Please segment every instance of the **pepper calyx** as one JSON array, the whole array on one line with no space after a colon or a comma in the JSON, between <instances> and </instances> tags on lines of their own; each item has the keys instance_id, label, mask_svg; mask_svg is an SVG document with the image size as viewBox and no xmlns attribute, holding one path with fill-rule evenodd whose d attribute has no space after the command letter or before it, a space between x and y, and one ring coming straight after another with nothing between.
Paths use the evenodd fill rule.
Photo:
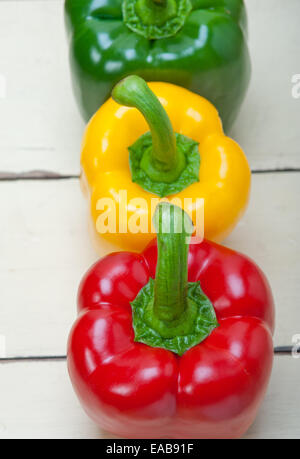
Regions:
<instances>
[{"instance_id":1,"label":"pepper calyx","mask_svg":"<svg viewBox=\"0 0 300 459\"><path fill-rule=\"evenodd\" d=\"M141 290L135 299L131 304L132 308L133 325L135 336L135 341L154 347L164 348L181 356L192 347L202 342L218 325L214 308L208 297L203 293L199 282L188 282L188 259L189 243L193 228L192 221L182 209L169 203L163 202L157 206L154 217L154 223L157 233L158 255L155 279L151 279Z\"/></svg>"},{"instance_id":2,"label":"pepper calyx","mask_svg":"<svg viewBox=\"0 0 300 459\"><path fill-rule=\"evenodd\" d=\"M174 169L174 175L167 172L159 171L158 175L161 181L156 181L155 176L157 169L155 166L151 168L151 157L152 137L150 131L140 137L129 149L129 159L132 181L140 185L143 189L156 195L162 198L178 193L194 183L199 181L200 155L199 154L198 143L183 135L175 133L177 150L180 154L182 159L181 164L184 162L184 169L178 173L178 168Z\"/></svg>"},{"instance_id":3,"label":"pepper calyx","mask_svg":"<svg viewBox=\"0 0 300 459\"><path fill-rule=\"evenodd\" d=\"M124 22L129 29L138 34L148 39L161 39L175 35L184 25L187 18L192 9L192 5L190 0L123 0L122 7Z\"/></svg>"},{"instance_id":4,"label":"pepper calyx","mask_svg":"<svg viewBox=\"0 0 300 459\"><path fill-rule=\"evenodd\" d=\"M129 161L131 170L132 181L137 183L144 189L161 197L165 197L181 191L193 183L199 181L200 157L197 142L185 136L175 133L170 120L166 111L158 98L143 79L136 75L131 75L120 81L114 88L112 92L112 98L119 104L135 108L143 115L150 129L150 133L143 134L129 149L130 155Z\"/></svg>"},{"instance_id":5,"label":"pepper calyx","mask_svg":"<svg viewBox=\"0 0 300 459\"><path fill-rule=\"evenodd\" d=\"M188 304L189 312L187 315L187 323L189 318L193 318L193 326L190 333L168 337L164 337L156 330L149 325L149 319L153 310L154 283L154 279L150 279L146 285L139 293L135 300L131 303L133 314L133 326L135 334L135 341L143 343L152 347L163 348L179 355L183 355L186 351L205 340L218 325L217 320L213 306L209 299L203 292L199 282L188 283ZM186 324L177 322L178 329ZM165 327L163 321L160 326Z\"/></svg>"}]
</instances>

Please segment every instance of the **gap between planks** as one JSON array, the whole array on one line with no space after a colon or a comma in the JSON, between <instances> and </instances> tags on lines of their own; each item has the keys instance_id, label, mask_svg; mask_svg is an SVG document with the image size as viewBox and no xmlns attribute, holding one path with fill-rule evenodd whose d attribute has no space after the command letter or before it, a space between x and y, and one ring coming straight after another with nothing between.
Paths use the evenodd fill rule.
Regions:
<instances>
[{"instance_id":1,"label":"gap between planks","mask_svg":"<svg viewBox=\"0 0 300 459\"><path fill-rule=\"evenodd\" d=\"M81 175L77 174L62 174L50 171L41 171L38 170L34 171L30 171L22 173L0 172L0 181L8 181L45 180L58 180L79 179ZM274 169L257 169L251 170L252 174L259 174L282 173L300 173L300 168L276 168Z\"/></svg>"},{"instance_id":2,"label":"gap between planks","mask_svg":"<svg viewBox=\"0 0 300 459\"><path fill-rule=\"evenodd\" d=\"M43 361L47 362L51 361L55 362L56 361L65 361L68 357L65 355L59 355L55 356L36 356L16 357L0 358L0 364L10 363L25 362L39 362ZM292 346L278 346L274 348L274 355L286 355L292 357L296 349ZM300 356L300 345L296 351Z\"/></svg>"}]
</instances>

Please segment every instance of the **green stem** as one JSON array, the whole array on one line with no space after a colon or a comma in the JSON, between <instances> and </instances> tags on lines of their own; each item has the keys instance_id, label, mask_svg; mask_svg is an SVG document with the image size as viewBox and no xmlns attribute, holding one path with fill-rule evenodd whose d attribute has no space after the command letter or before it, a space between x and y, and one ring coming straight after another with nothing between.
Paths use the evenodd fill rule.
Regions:
<instances>
[{"instance_id":1,"label":"green stem","mask_svg":"<svg viewBox=\"0 0 300 459\"><path fill-rule=\"evenodd\" d=\"M128 28L134 32L144 37L148 40L152 40L161 39L173 36L184 26L189 15L192 10L192 4L190 0L122 0L123 21Z\"/></svg>"},{"instance_id":2,"label":"green stem","mask_svg":"<svg viewBox=\"0 0 300 459\"><path fill-rule=\"evenodd\" d=\"M154 223L157 234L158 257L154 289L154 294L153 315L158 319L165 322L171 322L178 319L187 310L188 266L188 257L189 243L193 228L192 222L188 215L179 207L165 203L161 203L157 208L154 217Z\"/></svg>"},{"instance_id":3,"label":"green stem","mask_svg":"<svg viewBox=\"0 0 300 459\"><path fill-rule=\"evenodd\" d=\"M167 2L167 0L150 0L156 5L162 6L166 6Z\"/></svg>"},{"instance_id":4,"label":"green stem","mask_svg":"<svg viewBox=\"0 0 300 459\"><path fill-rule=\"evenodd\" d=\"M113 99L120 104L136 108L142 113L150 128L152 139L152 146L150 150L145 152L144 156L141 162L141 167L153 181L171 183L177 179L185 167L185 160L184 155L177 151L175 134L168 116L165 110L156 96L150 89L147 84L142 78L133 75L124 79L116 85L112 92Z\"/></svg>"},{"instance_id":5,"label":"green stem","mask_svg":"<svg viewBox=\"0 0 300 459\"><path fill-rule=\"evenodd\" d=\"M135 341L143 343L147 345L166 349L181 355L189 349L204 340L218 324L213 306L209 300L202 291L199 282L188 282L188 252L190 239L193 229L192 221L182 209L171 204L164 202L159 204L155 212L154 221L157 233L158 255L156 274L155 280L151 279L140 291L135 299L131 304L133 315L133 324Z\"/></svg>"},{"instance_id":6,"label":"green stem","mask_svg":"<svg viewBox=\"0 0 300 459\"><path fill-rule=\"evenodd\" d=\"M177 12L177 8L176 1L172 0L137 0L135 6L135 10L138 16L142 20L145 25L152 25L161 26L166 23L169 19L176 16Z\"/></svg>"}]
</instances>

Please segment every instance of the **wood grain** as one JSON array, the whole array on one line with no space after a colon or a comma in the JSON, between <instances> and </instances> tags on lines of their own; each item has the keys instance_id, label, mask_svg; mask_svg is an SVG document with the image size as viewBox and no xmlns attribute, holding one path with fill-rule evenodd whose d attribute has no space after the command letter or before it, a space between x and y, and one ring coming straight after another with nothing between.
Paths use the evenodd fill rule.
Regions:
<instances>
[{"instance_id":1,"label":"wood grain","mask_svg":"<svg viewBox=\"0 0 300 459\"><path fill-rule=\"evenodd\" d=\"M299 169L300 165L299 130L300 114L300 98L296 99L292 96L293 85L292 80L293 75L300 73L299 64L300 35L298 31L298 19L300 15L300 2L296 0L290 0L286 3L282 0L246 0L249 17L249 42L252 61L252 77L249 91L241 112L231 134L244 147L253 170L278 169Z\"/></svg>"},{"instance_id":2,"label":"wood grain","mask_svg":"<svg viewBox=\"0 0 300 459\"><path fill-rule=\"evenodd\" d=\"M43 1L10 1L0 3L0 73L6 78L6 97L0 100L0 172L25 172L38 170L73 175L79 173L79 156L81 139L84 125L80 118L72 95L68 62L68 50L63 18L63 0Z\"/></svg>"}]
</instances>

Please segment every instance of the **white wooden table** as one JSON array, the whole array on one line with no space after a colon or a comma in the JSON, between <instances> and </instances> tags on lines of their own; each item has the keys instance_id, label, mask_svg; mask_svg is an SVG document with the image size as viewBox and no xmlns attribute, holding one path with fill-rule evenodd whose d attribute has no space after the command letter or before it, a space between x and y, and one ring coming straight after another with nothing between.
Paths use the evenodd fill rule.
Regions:
<instances>
[{"instance_id":1,"label":"white wooden table","mask_svg":"<svg viewBox=\"0 0 300 459\"><path fill-rule=\"evenodd\" d=\"M87 230L87 207L79 188L79 147L84 126L78 114L71 91L63 17L63 0L0 0L0 305L0 438L113 438L100 430L83 413L70 385L64 359L67 336L75 317L76 288L83 273L97 257L91 245ZM247 0L250 19L250 42L253 64L252 83L240 116L231 133L241 144L247 153L253 172L252 198L248 212L225 244L246 253L255 259L267 274L275 295L277 311L275 346L292 346L293 335L300 334L300 217L299 209L300 181L300 91L293 87L292 78L300 72L299 0ZM300 438L300 360L287 355L276 355L273 375L265 402L255 423L245 438Z\"/></svg>"}]
</instances>

